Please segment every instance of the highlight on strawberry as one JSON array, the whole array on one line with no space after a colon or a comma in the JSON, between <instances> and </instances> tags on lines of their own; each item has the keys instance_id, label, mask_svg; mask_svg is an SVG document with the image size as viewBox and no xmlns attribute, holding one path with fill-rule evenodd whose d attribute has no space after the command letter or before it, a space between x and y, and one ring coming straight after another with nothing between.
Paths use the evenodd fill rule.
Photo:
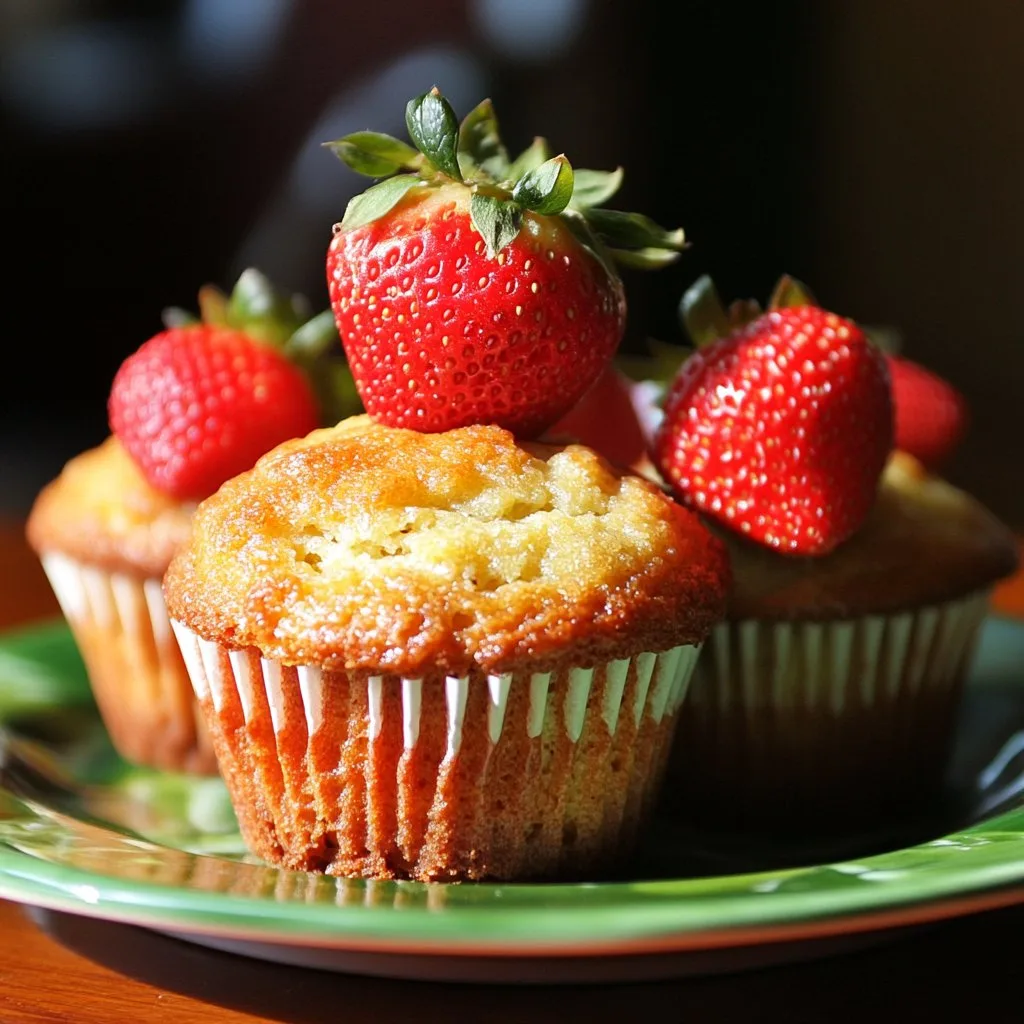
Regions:
<instances>
[{"instance_id":1,"label":"highlight on strawberry","mask_svg":"<svg viewBox=\"0 0 1024 1024\"><path fill-rule=\"evenodd\" d=\"M836 547L861 527L874 501L879 477L893 447L894 417L887 357L857 323L819 306L805 286L787 276L779 280L766 311L749 299L724 308L710 278L702 277L685 293L680 304L681 319L696 349L683 361L667 392L663 417L654 437L653 460L678 499L725 527L785 554L819 556Z\"/></svg>"},{"instance_id":2,"label":"highlight on strawberry","mask_svg":"<svg viewBox=\"0 0 1024 1024\"><path fill-rule=\"evenodd\" d=\"M278 444L360 410L358 398L342 354L330 309L311 317L304 297L279 293L262 273L251 267L242 273L229 296L212 284L199 289L199 317L177 307L163 313L165 327L125 359L115 375L108 400L109 427L155 489L182 500L199 500L213 493L228 478L251 467L260 456Z\"/></svg>"},{"instance_id":3,"label":"highlight on strawberry","mask_svg":"<svg viewBox=\"0 0 1024 1024\"><path fill-rule=\"evenodd\" d=\"M559 419L595 383L622 340L627 302L618 267L657 268L675 261L685 246L682 229L665 230L644 215L603 208L622 184L622 168L606 172L574 169L563 154L554 155L540 137L513 160L503 145L492 103L485 99L459 123L450 104L436 88L408 102L405 121L412 145L382 133L358 132L325 144L350 167L379 181L350 201L328 247L326 268L331 305L358 391L369 415L391 426L436 432L476 422L497 423L524 437L536 437Z\"/></svg>"}]
</instances>

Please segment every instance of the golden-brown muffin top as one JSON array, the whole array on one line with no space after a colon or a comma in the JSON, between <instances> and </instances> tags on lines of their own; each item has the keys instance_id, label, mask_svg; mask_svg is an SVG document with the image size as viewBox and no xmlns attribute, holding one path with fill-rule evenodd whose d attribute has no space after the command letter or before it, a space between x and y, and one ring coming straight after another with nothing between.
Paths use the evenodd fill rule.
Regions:
<instances>
[{"instance_id":1,"label":"golden-brown muffin top","mask_svg":"<svg viewBox=\"0 0 1024 1024\"><path fill-rule=\"evenodd\" d=\"M43 488L35 500L27 522L27 540L37 553L58 552L92 565L141 576L162 576L174 553L187 541L194 503L183 503L152 489L116 438L109 437L103 443L72 458L57 477Z\"/></svg>"},{"instance_id":2,"label":"golden-brown muffin top","mask_svg":"<svg viewBox=\"0 0 1024 1024\"><path fill-rule=\"evenodd\" d=\"M701 641L724 612L728 570L724 549L697 519L639 476L619 474L587 447L522 444L497 426L472 426L434 434L387 428L362 415L278 447L198 506L192 542L172 563L164 583L170 614L203 637L234 647L254 647L275 660L406 676L427 672L545 670L560 664L592 665L600 661Z\"/></svg>"},{"instance_id":3,"label":"golden-brown muffin top","mask_svg":"<svg viewBox=\"0 0 1024 1024\"><path fill-rule=\"evenodd\" d=\"M892 454L881 478L876 504L860 531L828 555L814 558L785 556L731 534L727 539L734 575L729 614L730 619L827 620L873 614L887 614L967 596L1014 572L1019 553L1012 533L973 497L929 472L911 455L897 451Z\"/></svg>"}]
</instances>

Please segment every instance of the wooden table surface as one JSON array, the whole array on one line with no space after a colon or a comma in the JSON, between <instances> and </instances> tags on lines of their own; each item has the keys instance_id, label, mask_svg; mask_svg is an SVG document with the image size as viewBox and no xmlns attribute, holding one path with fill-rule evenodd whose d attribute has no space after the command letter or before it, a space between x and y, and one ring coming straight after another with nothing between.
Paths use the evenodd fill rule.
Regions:
<instances>
[{"instance_id":1,"label":"wooden table surface","mask_svg":"<svg viewBox=\"0 0 1024 1024\"><path fill-rule=\"evenodd\" d=\"M943 1021L963 1018L996 1006L1020 1016L1020 937L1024 932L1024 907L983 912L919 929L891 932L880 942L859 951L755 971L653 983L559 987L447 985L374 979L284 966L216 952L129 926L36 910L0 900L0 1023L13 1024L35 1022L232 1024L236 1022L435 1021L543 1022L578 1018L594 1021L673 1020L888 1021L914 1013ZM24 543L19 522L0 523L0 629L56 614L56 604L39 566ZM1023 574L1000 588L995 601L1001 611L1024 616Z\"/></svg>"}]
</instances>

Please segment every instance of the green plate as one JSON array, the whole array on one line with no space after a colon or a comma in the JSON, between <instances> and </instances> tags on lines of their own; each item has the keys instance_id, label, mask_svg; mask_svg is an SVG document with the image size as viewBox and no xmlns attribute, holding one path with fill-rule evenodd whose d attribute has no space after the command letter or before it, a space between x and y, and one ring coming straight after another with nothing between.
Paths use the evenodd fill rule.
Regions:
<instances>
[{"instance_id":1,"label":"green plate","mask_svg":"<svg viewBox=\"0 0 1024 1024\"><path fill-rule=\"evenodd\" d=\"M943 801L894 833L852 836L828 849L794 841L767 846L689 833L666 816L658 820L627 878L604 883L432 885L341 880L268 867L245 853L222 782L131 768L114 754L94 708L80 660L63 622L0 636L0 883L0 896L32 905L148 927L202 944L276 961L405 977L470 980L567 981L659 977L743 967L818 954L891 935L897 929L1024 900L1024 704L1024 624L993 618L986 622L960 719L957 750Z\"/></svg>"}]
</instances>

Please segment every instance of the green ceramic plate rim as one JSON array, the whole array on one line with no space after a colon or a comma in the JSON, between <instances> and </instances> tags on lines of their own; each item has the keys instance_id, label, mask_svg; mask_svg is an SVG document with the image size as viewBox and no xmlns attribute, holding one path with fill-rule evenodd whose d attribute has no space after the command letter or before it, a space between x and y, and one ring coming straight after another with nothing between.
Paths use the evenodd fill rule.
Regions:
<instances>
[{"instance_id":1,"label":"green ceramic plate rim","mask_svg":"<svg viewBox=\"0 0 1024 1024\"><path fill-rule=\"evenodd\" d=\"M437 953L556 954L615 946L699 948L702 936L760 933L762 942L784 937L793 926L854 921L857 917L944 904L955 906L1000 889L1003 902L1024 902L1024 808L1019 808L931 842L857 859L805 868L693 879L578 884L425 886L418 883L372 883L365 887L374 904L347 905L240 895L194 887L148 882L47 860L0 839L0 897L35 905L186 933L210 933L264 942L401 952L415 949ZM104 850L155 857L202 857L104 832ZM29 828L63 828L70 839L79 823L73 818L62 823L23 804L19 821ZM297 873L251 865L234 865L233 871L255 870L286 882L307 878ZM1011 638L1024 652L1024 624L992 617ZM35 630L35 640L59 642L64 626L61 622ZM444 889L441 908L428 906L426 893ZM0 650L22 641L20 632L0 637ZM417 903L397 907L391 901L404 895Z\"/></svg>"}]
</instances>

